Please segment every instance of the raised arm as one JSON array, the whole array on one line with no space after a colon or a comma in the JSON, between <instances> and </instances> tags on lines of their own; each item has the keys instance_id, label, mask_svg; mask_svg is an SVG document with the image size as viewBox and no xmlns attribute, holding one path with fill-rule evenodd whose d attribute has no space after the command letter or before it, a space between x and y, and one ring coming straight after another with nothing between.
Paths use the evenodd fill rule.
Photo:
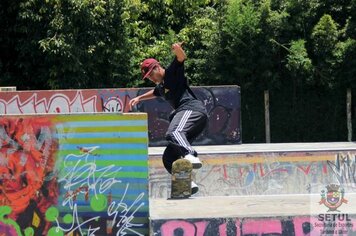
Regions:
<instances>
[{"instance_id":1,"label":"raised arm","mask_svg":"<svg viewBox=\"0 0 356 236\"><path fill-rule=\"evenodd\" d=\"M186 58L186 55L182 47L183 42L179 43L174 43L172 46L172 50L175 55L176 55L177 59L179 62L183 62Z\"/></svg>"}]
</instances>

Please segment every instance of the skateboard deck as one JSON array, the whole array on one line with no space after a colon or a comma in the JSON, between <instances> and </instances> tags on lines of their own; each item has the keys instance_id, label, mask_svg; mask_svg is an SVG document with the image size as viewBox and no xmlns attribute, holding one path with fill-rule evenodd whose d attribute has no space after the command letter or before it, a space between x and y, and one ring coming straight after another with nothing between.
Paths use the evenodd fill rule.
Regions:
<instances>
[{"instance_id":1,"label":"skateboard deck","mask_svg":"<svg viewBox=\"0 0 356 236\"><path fill-rule=\"evenodd\" d=\"M171 192L171 198L174 199L178 199L189 198L191 195L191 190L192 172L193 168L191 162L187 160L183 159L179 159L174 162L173 163L172 167Z\"/></svg>"}]
</instances>

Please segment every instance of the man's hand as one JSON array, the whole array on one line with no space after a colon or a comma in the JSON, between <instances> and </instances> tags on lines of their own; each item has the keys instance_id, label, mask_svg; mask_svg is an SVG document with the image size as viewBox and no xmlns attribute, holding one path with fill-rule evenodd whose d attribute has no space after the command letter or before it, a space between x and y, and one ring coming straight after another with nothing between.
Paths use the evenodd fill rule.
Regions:
<instances>
[{"instance_id":1,"label":"man's hand","mask_svg":"<svg viewBox=\"0 0 356 236\"><path fill-rule=\"evenodd\" d=\"M129 108L131 112L133 106L137 105L140 101L140 98L138 97L136 97L132 99L129 101Z\"/></svg>"},{"instance_id":2,"label":"man's hand","mask_svg":"<svg viewBox=\"0 0 356 236\"><path fill-rule=\"evenodd\" d=\"M172 46L172 50L175 55L176 55L177 59L179 62L183 62L186 58L186 55L182 47L182 46L184 43L185 42L180 42L178 43L174 43Z\"/></svg>"},{"instance_id":3,"label":"man's hand","mask_svg":"<svg viewBox=\"0 0 356 236\"><path fill-rule=\"evenodd\" d=\"M183 51L182 47L184 43L185 42L180 42L172 44L172 50L175 51L178 49L182 49Z\"/></svg>"},{"instance_id":4,"label":"man's hand","mask_svg":"<svg viewBox=\"0 0 356 236\"><path fill-rule=\"evenodd\" d=\"M156 96L154 94L154 89L152 89L147 92L134 98L129 101L129 108L131 112L133 106L137 105L139 102L155 98Z\"/></svg>"}]
</instances>

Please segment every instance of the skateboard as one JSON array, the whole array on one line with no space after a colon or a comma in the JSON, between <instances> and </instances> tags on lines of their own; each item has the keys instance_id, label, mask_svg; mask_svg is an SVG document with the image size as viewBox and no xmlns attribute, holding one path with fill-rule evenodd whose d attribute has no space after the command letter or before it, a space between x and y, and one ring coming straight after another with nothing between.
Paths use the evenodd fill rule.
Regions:
<instances>
[{"instance_id":1,"label":"skateboard","mask_svg":"<svg viewBox=\"0 0 356 236\"><path fill-rule=\"evenodd\" d=\"M171 193L171 199L180 199L189 198L191 195L191 190L192 172L193 168L191 162L187 160L183 159L179 159L175 161L174 161L172 166Z\"/></svg>"}]
</instances>

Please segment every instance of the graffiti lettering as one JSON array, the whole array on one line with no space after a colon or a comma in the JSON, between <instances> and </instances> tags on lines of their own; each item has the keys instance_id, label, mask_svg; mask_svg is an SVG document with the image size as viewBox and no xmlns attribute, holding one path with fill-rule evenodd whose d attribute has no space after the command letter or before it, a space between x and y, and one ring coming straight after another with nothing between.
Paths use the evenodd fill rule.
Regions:
<instances>
[{"instance_id":1,"label":"graffiti lettering","mask_svg":"<svg viewBox=\"0 0 356 236\"><path fill-rule=\"evenodd\" d=\"M68 228L64 228L60 226L58 219L56 219L57 229L67 233L71 233L76 230L79 230L81 234L81 235L85 235L82 228L91 222L98 220L101 217L99 216L93 217L89 219L82 222L80 222L80 217L79 219L78 213L77 204L74 204L73 209L72 215L73 221L71 224L72 225ZM92 229L90 224L88 229L86 229L86 231L88 236L96 235L94 233L100 229L100 227L99 227Z\"/></svg>"},{"instance_id":2,"label":"graffiti lettering","mask_svg":"<svg viewBox=\"0 0 356 236\"><path fill-rule=\"evenodd\" d=\"M113 113L118 112L129 112L129 100L148 91L148 89L144 89L108 89L76 90L39 91L3 92L0 101L0 114L70 113L87 112L109 112ZM221 86L217 87L193 87L192 89L198 98L205 104L209 117L209 124L205 131L195 140L195 145L204 145L209 144L216 145L237 144L241 142L240 118L240 88L237 86ZM148 101L142 101L135 109L135 111L146 112L150 115L148 120L150 144L152 146L161 146L166 143L165 137L165 133L169 123L169 116L172 110L169 104L160 99L156 99Z\"/></svg>"},{"instance_id":3,"label":"graffiti lettering","mask_svg":"<svg viewBox=\"0 0 356 236\"><path fill-rule=\"evenodd\" d=\"M125 202L124 204L124 200L126 196L129 185L127 183L126 188L124 193L121 198L121 199L117 204L114 200L109 206L107 212L108 216L114 216L111 226L117 225L115 226L119 228L119 230L116 235L126 235L126 231L129 231L137 235L144 235L139 233L132 229L130 228L133 227L138 227L143 225L141 224L134 224L130 222L134 219L134 215L143 205L144 207L144 203L142 202L138 204L140 200L144 197L144 193L141 193L129 207ZM120 220L116 223L116 222L119 216ZM136 207L133 211L133 209L136 205Z\"/></svg>"},{"instance_id":4,"label":"graffiti lettering","mask_svg":"<svg viewBox=\"0 0 356 236\"><path fill-rule=\"evenodd\" d=\"M23 101L23 99L17 94L7 101L0 99L0 112L3 114L12 114L45 113L64 113L87 112L96 112L96 96L92 96L86 99L85 100L82 93L79 89L75 95L73 99L71 99L64 93L54 92L50 98L46 99L47 98L38 99L41 93L39 92L34 92L31 97Z\"/></svg>"},{"instance_id":5,"label":"graffiti lettering","mask_svg":"<svg viewBox=\"0 0 356 236\"><path fill-rule=\"evenodd\" d=\"M99 193L101 194L108 190L115 184L122 182L116 179L115 176L121 168L114 165L110 165L102 168L97 168L97 165L95 163L95 159L91 161L88 161L91 152L98 148L96 147L90 147L92 148L87 148L88 152L80 155L71 154L67 155L64 161L64 167L67 173L63 177L58 180L59 183L64 182L64 189L69 193L63 202L63 206L69 204L70 208L73 209L73 203L77 195L71 193L75 190L84 186L90 191L94 192L95 197ZM96 173L100 174L96 177ZM107 180L102 180L105 178ZM86 193L81 191L79 192Z\"/></svg>"},{"instance_id":6,"label":"graffiti lettering","mask_svg":"<svg viewBox=\"0 0 356 236\"><path fill-rule=\"evenodd\" d=\"M345 155L340 153L336 155L336 159L334 163L330 161L327 162L329 167L332 171L336 177L340 184L346 185L350 187L356 187L356 155L352 156L351 154L347 154Z\"/></svg>"},{"instance_id":7,"label":"graffiti lettering","mask_svg":"<svg viewBox=\"0 0 356 236\"><path fill-rule=\"evenodd\" d=\"M113 112L111 113L119 112L123 112L123 104L119 97L110 97L109 99L104 102L103 100L102 102L103 106L102 108L103 112Z\"/></svg>"},{"instance_id":8,"label":"graffiti lettering","mask_svg":"<svg viewBox=\"0 0 356 236\"><path fill-rule=\"evenodd\" d=\"M320 194L321 189L325 187L328 183L339 183L343 180L345 190L354 192L356 176L355 152L350 152L347 154L340 152L335 151L331 152L295 152L281 153L277 152L269 153L265 153L245 154L241 153L212 155L210 154L200 154L205 163L204 167L196 175L196 181L199 185L204 186L199 192L200 196L219 195L249 195L272 194L304 194L313 193ZM150 196L156 198L168 198L166 188L166 179L170 177L164 172L164 168L159 166L154 166L150 169L152 178L150 188ZM339 157L339 163L337 158L333 161L336 155L343 156L344 158ZM272 161L265 161L271 156ZM155 161L158 156L152 156ZM300 156L306 157L301 161ZM322 156L323 160L319 160ZM220 160L219 164L216 160Z\"/></svg>"},{"instance_id":9,"label":"graffiti lettering","mask_svg":"<svg viewBox=\"0 0 356 236\"><path fill-rule=\"evenodd\" d=\"M356 228L356 220L354 217L351 222L336 221L332 224L320 221L315 217L297 217L272 218L262 219L256 219L252 218L242 219L235 219L231 218L227 219L207 219L201 220L197 219L187 220L155 220L152 222L153 230L153 234L159 236L170 236L180 232L180 235L195 235L199 236L208 235L215 235L219 236L234 235L238 236L251 235L261 236L264 235L284 235L282 236L296 235L300 236L305 235L322 235L327 231L336 232L328 235L341 235L338 233L342 232L346 235L354 235Z\"/></svg>"}]
</instances>

